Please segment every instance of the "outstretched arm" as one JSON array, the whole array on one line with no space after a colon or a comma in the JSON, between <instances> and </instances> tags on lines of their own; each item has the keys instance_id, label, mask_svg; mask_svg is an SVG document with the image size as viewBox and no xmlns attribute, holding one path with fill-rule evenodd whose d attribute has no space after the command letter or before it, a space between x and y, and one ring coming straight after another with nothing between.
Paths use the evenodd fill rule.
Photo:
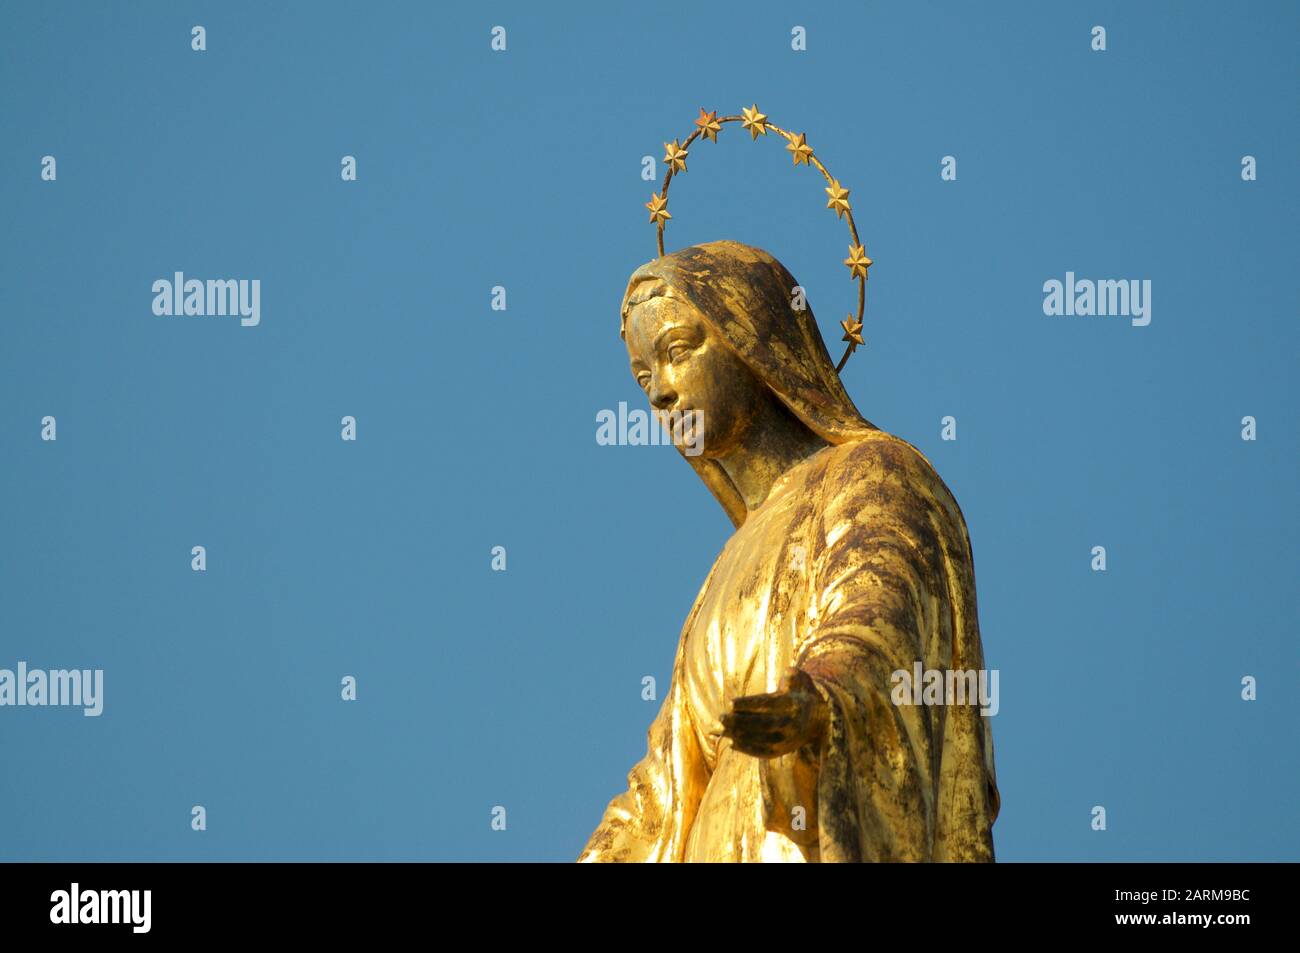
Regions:
<instances>
[{"instance_id":1,"label":"outstretched arm","mask_svg":"<svg viewBox=\"0 0 1300 953\"><path fill-rule=\"evenodd\" d=\"M813 627L799 648L796 673L777 694L737 700L729 732L748 752L761 758L771 826L785 831L794 808L803 807L808 819L808 841L820 844L822 860L932 860L946 713L943 708L892 704L893 672L911 670L918 659L928 667L946 668L952 660L958 589L972 583L964 524L946 489L920 454L900 441L883 438L853 454L852 466L829 474L823 489L813 564Z\"/></svg>"}]
</instances>

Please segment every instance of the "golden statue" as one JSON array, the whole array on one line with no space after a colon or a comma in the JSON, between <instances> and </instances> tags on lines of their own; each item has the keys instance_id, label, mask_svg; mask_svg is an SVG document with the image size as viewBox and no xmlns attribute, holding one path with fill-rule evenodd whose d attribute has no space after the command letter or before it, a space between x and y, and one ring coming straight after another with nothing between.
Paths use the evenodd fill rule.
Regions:
<instances>
[{"instance_id":1,"label":"golden statue","mask_svg":"<svg viewBox=\"0 0 1300 953\"><path fill-rule=\"evenodd\" d=\"M859 344L868 260L854 228L848 194L813 154L805 139L775 127L755 107L722 119L702 110L695 134L667 145L668 177L648 207L658 230L660 256L633 272L621 306L621 326L633 373L662 419L673 421L674 442L736 526L703 583L682 629L667 695L649 730L646 756L629 772L627 790L613 798L579 858L583 861L993 861L992 825L999 809L989 722L974 705L896 704L891 691L901 670L983 670L971 549L964 517L947 487L917 448L864 420L847 394L795 279L771 254L733 241L712 242L662 254L668 184L684 170L687 147L700 136L714 140L722 123L740 121L755 139L771 130L787 139L795 160L819 169L830 184L828 207L849 219L851 276L859 281L859 315L842 323L848 344L840 368Z\"/></svg>"}]
</instances>

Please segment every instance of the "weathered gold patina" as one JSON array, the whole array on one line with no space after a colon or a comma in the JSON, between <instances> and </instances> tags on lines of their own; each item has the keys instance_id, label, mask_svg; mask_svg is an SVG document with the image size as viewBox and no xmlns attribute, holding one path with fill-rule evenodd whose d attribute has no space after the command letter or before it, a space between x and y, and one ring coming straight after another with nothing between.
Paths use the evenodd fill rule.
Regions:
<instances>
[{"instance_id":1,"label":"weathered gold patina","mask_svg":"<svg viewBox=\"0 0 1300 953\"><path fill-rule=\"evenodd\" d=\"M891 676L921 661L927 670L983 670L971 548L963 515L948 489L919 450L864 420L848 397L809 309L791 308L795 278L767 252L727 240L694 246L655 259L632 274L622 306L622 329L634 373L657 412L683 414L703 431L702 453L685 456L737 527L706 577L680 635L669 691L650 729L646 755L629 773L627 790L613 798L579 858L588 861L993 861L992 827L999 808L990 725L974 705L894 705Z\"/></svg>"}]
</instances>

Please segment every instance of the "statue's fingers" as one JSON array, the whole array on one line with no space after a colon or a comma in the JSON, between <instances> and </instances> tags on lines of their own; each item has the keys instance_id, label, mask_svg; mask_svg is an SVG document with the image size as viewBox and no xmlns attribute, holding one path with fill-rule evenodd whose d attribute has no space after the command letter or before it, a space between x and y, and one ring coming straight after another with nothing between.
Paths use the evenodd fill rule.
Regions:
<instances>
[{"instance_id":1,"label":"statue's fingers","mask_svg":"<svg viewBox=\"0 0 1300 953\"><path fill-rule=\"evenodd\" d=\"M749 733L771 731L783 721L782 717L776 713L761 710L740 712L730 715L726 725L734 731L742 731Z\"/></svg>"},{"instance_id":2,"label":"statue's fingers","mask_svg":"<svg viewBox=\"0 0 1300 953\"><path fill-rule=\"evenodd\" d=\"M758 694L756 695L742 696L734 699L732 703L732 709L736 711L747 711L760 709L768 705L774 696L769 694Z\"/></svg>"},{"instance_id":3,"label":"statue's fingers","mask_svg":"<svg viewBox=\"0 0 1300 953\"><path fill-rule=\"evenodd\" d=\"M779 713L765 713L765 714L749 716L745 721L744 730L749 737L761 737L773 743L781 745L787 750L792 750L802 744L805 726L799 721Z\"/></svg>"},{"instance_id":4,"label":"statue's fingers","mask_svg":"<svg viewBox=\"0 0 1300 953\"><path fill-rule=\"evenodd\" d=\"M788 716L798 708L798 700L787 693L772 693L760 695L748 696L736 699L733 703L733 710L740 712L780 712Z\"/></svg>"},{"instance_id":5,"label":"statue's fingers","mask_svg":"<svg viewBox=\"0 0 1300 953\"><path fill-rule=\"evenodd\" d=\"M781 718L770 713L762 712L743 712L724 716L722 736L734 739L742 737L752 737L758 734L769 733L777 729L784 722Z\"/></svg>"},{"instance_id":6,"label":"statue's fingers","mask_svg":"<svg viewBox=\"0 0 1300 953\"><path fill-rule=\"evenodd\" d=\"M731 731L744 731L763 718L763 711L742 711L729 711L722 716L723 727Z\"/></svg>"},{"instance_id":7,"label":"statue's fingers","mask_svg":"<svg viewBox=\"0 0 1300 953\"><path fill-rule=\"evenodd\" d=\"M787 721L768 726L761 733L762 740L770 746L786 747L792 744L796 735L791 725Z\"/></svg>"},{"instance_id":8,"label":"statue's fingers","mask_svg":"<svg viewBox=\"0 0 1300 953\"><path fill-rule=\"evenodd\" d=\"M779 734L770 732L760 732L745 737L742 742L734 742L735 747L743 753L765 758L778 756L790 750L789 741Z\"/></svg>"},{"instance_id":9,"label":"statue's fingers","mask_svg":"<svg viewBox=\"0 0 1300 953\"><path fill-rule=\"evenodd\" d=\"M744 711L746 715L781 721L792 721L798 716L802 706L798 702L798 700L787 696L774 696L764 704Z\"/></svg>"},{"instance_id":10,"label":"statue's fingers","mask_svg":"<svg viewBox=\"0 0 1300 953\"><path fill-rule=\"evenodd\" d=\"M768 757L767 752L763 743L754 737L746 736L731 738L731 744L734 749L744 754L759 757Z\"/></svg>"}]
</instances>

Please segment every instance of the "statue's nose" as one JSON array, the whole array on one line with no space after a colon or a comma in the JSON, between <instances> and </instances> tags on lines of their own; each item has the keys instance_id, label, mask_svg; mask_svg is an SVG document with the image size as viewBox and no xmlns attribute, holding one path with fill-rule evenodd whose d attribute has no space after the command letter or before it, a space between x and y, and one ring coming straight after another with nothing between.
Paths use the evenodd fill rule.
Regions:
<instances>
[{"instance_id":1,"label":"statue's nose","mask_svg":"<svg viewBox=\"0 0 1300 953\"><path fill-rule=\"evenodd\" d=\"M650 396L650 402L655 409L662 410L668 409L677 401L677 394L669 387L661 387L656 384L652 389Z\"/></svg>"}]
</instances>

